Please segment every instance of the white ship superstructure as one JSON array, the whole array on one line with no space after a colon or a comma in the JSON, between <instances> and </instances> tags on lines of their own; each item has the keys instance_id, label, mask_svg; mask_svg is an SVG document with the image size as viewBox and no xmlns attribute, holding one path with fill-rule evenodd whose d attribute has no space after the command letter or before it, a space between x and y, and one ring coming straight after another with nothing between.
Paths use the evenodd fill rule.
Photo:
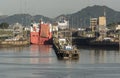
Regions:
<instances>
[{"instance_id":1,"label":"white ship superstructure","mask_svg":"<svg viewBox=\"0 0 120 78\"><path fill-rule=\"evenodd\" d=\"M65 20L61 21L59 21L58 24L58 28L61 29L65 29L69 28L69 22Z\"/></svg>"}]
</instances>

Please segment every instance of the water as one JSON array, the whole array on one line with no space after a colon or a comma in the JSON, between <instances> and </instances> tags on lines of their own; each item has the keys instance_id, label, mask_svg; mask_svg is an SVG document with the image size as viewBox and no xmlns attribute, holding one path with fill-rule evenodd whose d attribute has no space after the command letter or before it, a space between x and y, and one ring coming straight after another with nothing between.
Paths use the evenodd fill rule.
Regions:
<instances>
[{"instance_id":1,"label":"water","mask_svg":"<svg viewBox=\"0 0 120 78\"><path fill-rule=\"evenodd\" d=\"M18 47L4 48L0 48L0 78L120 78L120 52L117 50L106 50L100 49L84 48L80 48L79 51L80 52L80 56L79 60L58 60L53 49L51 45L40 45L42 46L34 45L30 45L32 46L22 47Z\"/></svg>"}]
</instances>

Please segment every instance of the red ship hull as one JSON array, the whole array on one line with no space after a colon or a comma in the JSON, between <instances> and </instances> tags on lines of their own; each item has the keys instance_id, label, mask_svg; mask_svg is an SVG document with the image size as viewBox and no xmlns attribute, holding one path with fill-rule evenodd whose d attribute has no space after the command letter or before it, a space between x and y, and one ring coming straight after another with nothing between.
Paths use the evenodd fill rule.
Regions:
<instances>
[{"instance_id":1,"label":"red ship hull","mask_svg":"<svg viewBox=\"0 0 120 78\"><path fill-rule=\"evenodd\" d=\"M49 24L41 24L40 27L39 31L37 33L35 29L35 31L31 31L30 36L30 40L31 44L42 44L40 45L52 44L52 32L50 30Z\"/></svg>"}]
</instances>

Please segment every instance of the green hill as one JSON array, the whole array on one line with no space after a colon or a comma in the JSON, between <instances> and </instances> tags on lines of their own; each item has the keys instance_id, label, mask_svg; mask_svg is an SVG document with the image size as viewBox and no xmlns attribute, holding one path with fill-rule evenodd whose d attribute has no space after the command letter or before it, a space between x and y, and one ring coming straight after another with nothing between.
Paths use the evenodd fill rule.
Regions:
<instances>
[{"instance_id":1,"label":"green hill","mask_svg":"<svg viewBox=\"0 0 120 78\"><path fill-rule=\"evenodd\" d=\"M31 21L34 21L39 22L40 18L41 19L47 22L52 22L60 19L61 18L65 17L68 21L69 19L70 26L77 27L89 27L89 23L90 17L93 18L98 18L99 16L103 16L105 11L107 19L107 24L120 22L120 12L114 10L106 6L102 6L96 5L93 6L89 6L85 8L82 9L82 10L75 13L64 15L64 14L59 16L55 18L51 18L40 15L31 16L30 14L17 14L10 16L0 16L0 23L5 22L9 23L10 24L16 23L16 22L20 23L24 25L30 25Z\"/></svg>"}]
</instances>

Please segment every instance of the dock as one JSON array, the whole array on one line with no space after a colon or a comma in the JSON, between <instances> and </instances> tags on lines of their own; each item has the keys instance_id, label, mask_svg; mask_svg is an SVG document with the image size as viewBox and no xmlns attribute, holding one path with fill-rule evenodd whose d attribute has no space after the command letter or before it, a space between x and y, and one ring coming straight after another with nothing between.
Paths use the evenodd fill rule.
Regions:
<instances>
[{"instance_id":1,"label":"dock","mask_svg":"<svg viewBox=\"0 0 120 78\"><path fill-rule=\"evenodd\" d=\"M29 40L24 40L20 41L21 40L17 41L0 41L0 45L3 46L11 47L16 46L25 46L30 45L30 44Z\"/></svg>"}]
</instances>

